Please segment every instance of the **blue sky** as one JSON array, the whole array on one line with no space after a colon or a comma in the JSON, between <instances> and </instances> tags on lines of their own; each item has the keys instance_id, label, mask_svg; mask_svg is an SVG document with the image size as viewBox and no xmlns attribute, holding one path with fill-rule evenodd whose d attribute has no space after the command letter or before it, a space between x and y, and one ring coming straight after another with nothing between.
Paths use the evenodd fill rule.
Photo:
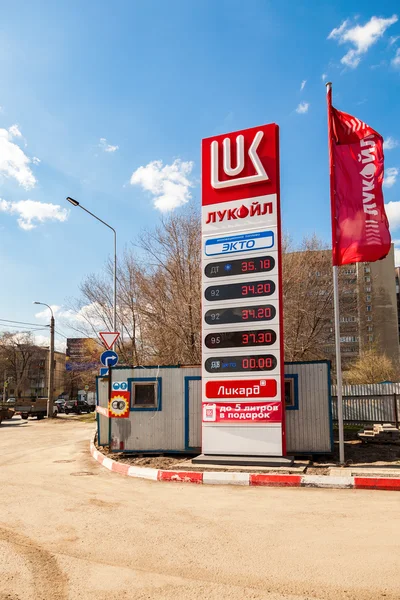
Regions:
<instances>
[{"instance_id":1,"label":"blue sky","mask_svg":"<svg viewBox=\"0 0 400 600\"><path fill-rule=\"evenodd\" d=\"M394 239L400 238L400 120L399 115L400 65L400 10L397 1L367 2L325 1L201 0L97 1L2 2L0 29L0 258L3 292L0 296L0 319L46 322L46 317L37 317L33 299L61 307L60 314L68 308L67 298L78 296L78 285L87 273L100 271L112 248L111 233L84 213L64 202L68 194L117 228L119 249L131 242L142 228L155 226L162 211L190 200L200 204L200 138L275 121L281 128L281 186L283 228L297 240L314 231L329 242L330 227L324 79L333 81L334 105L366 121L386 138L387 186L385 190Z\"/></svg>"}]
</instances>

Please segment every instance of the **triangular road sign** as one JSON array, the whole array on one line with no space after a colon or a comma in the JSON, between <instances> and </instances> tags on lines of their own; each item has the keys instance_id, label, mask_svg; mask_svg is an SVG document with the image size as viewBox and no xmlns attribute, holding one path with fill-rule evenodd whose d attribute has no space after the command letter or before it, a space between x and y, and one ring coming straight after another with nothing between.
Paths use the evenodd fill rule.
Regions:
<instances>
[{"instance_id":1,"label":"triangular road sign","mask_svg":"<svg viewBox=\"0 0 400 600\"><path fill-rule=\"evenodd\" d=\"M112 347L115 343L120 335L120 332L99 332L99 335L102 340L107 348L107 349L111 349Z\"/></svg>"}]
</instances>

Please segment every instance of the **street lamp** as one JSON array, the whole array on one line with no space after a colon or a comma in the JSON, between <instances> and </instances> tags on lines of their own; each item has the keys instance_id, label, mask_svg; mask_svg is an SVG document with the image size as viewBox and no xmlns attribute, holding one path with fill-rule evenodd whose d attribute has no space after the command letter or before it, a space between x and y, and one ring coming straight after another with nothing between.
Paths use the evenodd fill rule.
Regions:
<instances>
[{"instance_id":1,"label":"street lamp","mask_svg":"<svg viewBox=\"0 0 400 600\"><path fill-rule=\"evenodd\" d=\"M51 307L47 304L40 302L35 301L33 304L46 306L50 310L51 314L50 331L50 341L49 360L48 383L48 390L47 413L47 418L53 418L54 414L54 405L53 401L54 387L54 343L55 323L53 311Z\"/></svg>"},{"instance_id":2,"label":"street lamp","mask_svg":"<svg viewBox=\"0 0 400 600\"><path fill-rule=\"evenodd\" d=\"M113 231L114 237L114 262L113 285L113 328L115 333L117 330L117 239L116 230L111 226L84 207L76 200L70 197L67 197L66 200L75 207L79 207L80 208L100 222Z\"/></svg>"}]
</instances>

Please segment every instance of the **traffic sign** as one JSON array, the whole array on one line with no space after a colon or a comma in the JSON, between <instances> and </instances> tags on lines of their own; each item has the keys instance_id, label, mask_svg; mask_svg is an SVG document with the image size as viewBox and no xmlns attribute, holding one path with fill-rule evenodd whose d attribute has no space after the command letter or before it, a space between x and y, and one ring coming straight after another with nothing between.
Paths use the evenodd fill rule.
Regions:
<instances>
[{"instance_id":1,"label":"traffic sign","mask_svg":"<svg viewBox=\"0 0 400 600\"><path fill-rule=\"evenodd\" d=\"M130 409L130 391L112 391L111 396L109 402L109 413L110 417L117 418L128 418Z\"/></svg>"},{"instance_id":2,"label":"traffic sign","mask_svg":"<svg viewBox=\"0 0 400 600\"><path fill-rule=\"evenodd\" d=\"M112 390L115 391L128 391L128 382L126 381L123 381L119 382L113 382L112 386Z\"/></svg>"},{"instance_id":3,"label":"traffic sign","mask_svg":"<svg viewBox=\"0 0 400 600\"><path fill-rule=\"evenodd\" d=\"M111 349L119 337L120 336L120 332L99 332L99 335L103 342L107 348L107 349Z\"/></svg>"},{"instance_id":4,"label":"traffic sign","mask_svg":"<svg viewBox=\"0 0 400 600\"><path fill-rule=\"evenodd\" d=\"M101 368L100 369L100 377L107 377L109 374L109 369L105 367Z\"/></svg>"},{"instance_id":5,"label":"traffic sign","mask_svg":"<svg viewBox=\"0 0 400 600\"><path fill-rule=\"evenodd\" d=\"M89 385L85 385L84 389L86 390L84 391L88 391L89 389Z\"/></svg>"},{"instance_id":6,"label":"traffic sign","mask_svg":"<svg viewBox=\"0 0 400 600\"><path fill-rule=\"evenodd\" d=\"M100 359L101 363L106 367L114 367L118 362L118 357L117 353L111 350L107 350L101 354Z\"/></svg>"}]
</instances>

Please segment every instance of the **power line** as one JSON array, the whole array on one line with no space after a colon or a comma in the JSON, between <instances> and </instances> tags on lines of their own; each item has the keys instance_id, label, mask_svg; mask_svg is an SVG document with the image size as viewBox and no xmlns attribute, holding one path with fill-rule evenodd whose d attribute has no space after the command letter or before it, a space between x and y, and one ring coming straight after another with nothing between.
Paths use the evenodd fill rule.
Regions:
<instances>
[{"instance_id":1,"label":"power line","mask_svg":"<svg viewBox=\"0 0 400 600\"><path fill-rule=\"evenodd\" d=\"M29 329L25 327L21 327L18 325L22 325L39 326L43 324L38 323L34 323L18 321L5 319L0 319L0 328L7 330L9 328L13 328L17 329L22 332L27 333L32 333L36 331L40 331L47 330L48 332L48 325L41 327L37 327L34 329ZM67 336L59 330L55 330L55 333L63 338L68 339L68 336Z\"/></svg>"},{"instance_id":2,"label":"power line","mask_svg":"<svg viewBox=\"0 0 400 600\"><path fill-rule=\"evenodd\" d=\"M29 329L34 331L39 330L49 330L45 327L36 327L32 329L27 327L20 327L19 325L7 324L0 323L0 328L6 329L10 328L14 328L18 329L22 331L23 330Z\"/></svg>"},{"instance_id":3,"label":"power line","mask_svg":"<svg viewBox=\"0 0 400 600\"><path fill-rule=\"evenodd\" d=\"M55 333L65 338L66 339L68 339L68 337L63 333L59 330L55 330Z\"/></svg>"},{"instance_id":4,"label":"power line","mask_svg":"<svg viewBox=\"0 0 400 600\"><path fill-rule=\"evenodd\" d=\"M25 328L14 325L4 325L0 324L0 328L4 328L6 333L9 327L17 328L18 331L14 332L16 334L20 332L24 333L28 333L45 330L48 331L48 329L44 328L37 328L33 329Z\"/></svg>"},{"instance_id":5,"label":"power line","mask_svg":"<svg viewBox=\"0 0 400 600\"><path fill-rule=\"evenodd\" d=\"M15 323L25 325L37 326L41 326L44 324L40 323L35 323L16 321L14 320L0 319L0 322ZM45 326L48 327L48 325Z\"/></svg>"}]
</instances>

